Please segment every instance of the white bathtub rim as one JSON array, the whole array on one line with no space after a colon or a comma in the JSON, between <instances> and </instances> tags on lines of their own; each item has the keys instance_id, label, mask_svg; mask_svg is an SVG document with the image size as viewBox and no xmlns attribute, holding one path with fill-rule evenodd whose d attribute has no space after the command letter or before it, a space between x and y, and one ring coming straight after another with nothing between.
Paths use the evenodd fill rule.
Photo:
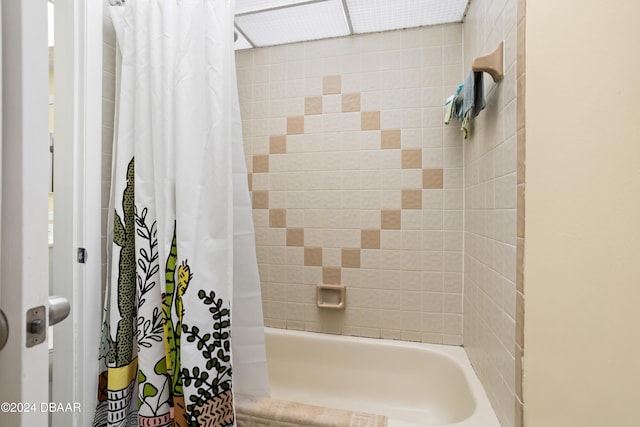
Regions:
<instances>
[{"instance_id":1,"label":"white bathtub rim","mask_svg":"<svg viewBox=\"0 0 640 427\"><path fill-rule=\"evenodd\" d=\"M318 339L326 339L334 341L352 342L356 341L391 347L412 348L435 353L455 363L462 371L475 403L474 413L463 421L442 425L448 427L500 427L499 423L483 387L473 367L470 362L466 352L462 346L457 346L384 339L350 336L304 331L265 327L265 333L284 336L308 337L312 335ZM411 423L392 419L388 419L388 427L414 427L423 426L423 424Z\"/></svg>"}]
</instances>

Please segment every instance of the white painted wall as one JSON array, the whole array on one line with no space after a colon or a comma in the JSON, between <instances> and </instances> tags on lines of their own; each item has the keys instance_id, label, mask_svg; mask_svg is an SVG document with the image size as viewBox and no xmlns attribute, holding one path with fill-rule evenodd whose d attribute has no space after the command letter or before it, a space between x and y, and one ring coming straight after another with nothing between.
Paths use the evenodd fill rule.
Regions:
<instances>
[{"instance_id":1,"label":"white painted wall","mask_svg":"<svg viewBox=\"0 0 640 427\"><path fill-rule=\"evenodd\" d=\"M526 427L570 427L639 426L637 407L640 398L640 169L640 28L637 22L640 11L638 0L595 1L571 0L537 0L527 2L526 58L527 160L526 170L525 323L524 397Z\"/></svg>"}]
</instances>

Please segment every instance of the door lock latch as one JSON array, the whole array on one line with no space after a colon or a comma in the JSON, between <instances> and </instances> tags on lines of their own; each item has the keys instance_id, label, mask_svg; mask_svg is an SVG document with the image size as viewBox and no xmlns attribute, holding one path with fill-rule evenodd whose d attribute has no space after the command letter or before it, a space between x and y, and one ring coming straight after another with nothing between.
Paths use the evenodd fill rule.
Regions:
<instances>
[{"instance_id":1,"label":"door lock latch","mask_svg":"<svg viewBox=\"0 0 640 427\"><path fill-rule=\"evenodd\" d=\"M46 310L44 305L28 309L26 317L26 347L28 348L42 343L46 341Z\"/></svg>"},{"instance_id":2,"label":"door lock latch","mask_svg":"<svg viewBox=\"0 0 640 427\"><path fill-rule=\"evenodd\" d=\"M70 312L70 303L66 298L58 296L49 296L47 304L48 306L48 325L46 316L47 312L44 305L27 310L27 341L26 346L31 347L42 343L46 341L46 337L47 326L51 326L56 324L67 318Z\"/></svg>"}]
</instances>

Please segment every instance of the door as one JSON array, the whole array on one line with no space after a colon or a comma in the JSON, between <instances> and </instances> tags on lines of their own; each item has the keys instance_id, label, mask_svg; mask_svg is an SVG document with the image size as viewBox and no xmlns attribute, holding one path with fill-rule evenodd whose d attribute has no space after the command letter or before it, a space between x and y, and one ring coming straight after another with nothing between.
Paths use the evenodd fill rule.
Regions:
<instances>
[{"instance_id":1,"label":"door","mask_svg":"<svg viewBox=\"0 0 640 427\"><path fill-rule=\"evenodd\" d=\"M101 148L102 1L56 0L56 51L55 184L53 279L53 293L68 298L71 304L71 317L53 328L54 341L52 393L49 397L48 345L28 341L26 316L27 310L48 305L48 197L49 186L48 85L47 4L42 0L1 0L2 50L2 145L0 215L0 307L6 316L9 332L6 345L0 352L0 426L33 427L78 427L91 425L97 390L97 356L101 309L101 250L100 246ZM87 255L84 263L78 262L76 255L82 247ZM46 330L47 315L41 326Z\"/></svg>"},{"instance_id":2,"label":"door","mask_svg":"<svg viewBox=\"0 0 640 427\"><path fill-rule=\"evenodd\" d=\"M0 425L26 427L48 425L48 347L46 339L48 285L47 223L48 163L48 138L47 111L48 99L47 7L45 2L22 0L2 0L2 130L0 262L0 308L6 317L8 328L8 339L0 354ZM27 325L27 313L30 309L41 322ZM41 333L28 335L28 330Z\"/></svg>"}]
</instances>

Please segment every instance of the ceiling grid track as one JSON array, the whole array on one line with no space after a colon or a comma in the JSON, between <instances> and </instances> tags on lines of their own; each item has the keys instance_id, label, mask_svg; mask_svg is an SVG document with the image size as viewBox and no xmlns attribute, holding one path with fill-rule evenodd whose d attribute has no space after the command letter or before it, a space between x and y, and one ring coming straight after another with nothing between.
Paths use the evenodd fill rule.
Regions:
<instances>
[{"instance_id":1,"label":"ceiling grid track","mask_svg":"<svg viewBox=\"0 0 640 427\"><path fill-rule=\"evenodd\" d=\"M256 48L353 35L463 22L472 0L392 0L371 2L367 0L236 0L235 29L240 36L235 45L237 49Z\"/></svg>"},{"instance_id":2,"label":"ceiling grid track","mask_svg":"<svg viewBox=\"0 0 640 427\"><path fill-rule=\"evenodd\" d=\"M236 17L250 15L260 13L270 12L295 7L299 7L312 4L326 2L330 0L308 0L302 2L282 5L265 8L257 10L250 11L238 13L235 14Z\"/></svg>"},{"instance_id":3,"label":"ceiling grid track","mask_svg":"<svg viewBox=\"0 0 640 427\"><path fill-rule=\"evenodd\" d=\"M253 41L247 36L237 24L234 24L234 27L237 32L251 45L251 48L255 48L257 47Z\"/></svg>"},{"instance_id":4,"label":"ceiling grid track","mask_svg":"<svg viewBox=\"0 0 640 427\"><path fill-rule=\"evenodd\" d=\"M352 35L354 34L353 27L350 15L349 9L347 4L347 0L342 0L342 3L343 9L347 23L349 30L349 34Z\"/></svg>"}]
</instances>

